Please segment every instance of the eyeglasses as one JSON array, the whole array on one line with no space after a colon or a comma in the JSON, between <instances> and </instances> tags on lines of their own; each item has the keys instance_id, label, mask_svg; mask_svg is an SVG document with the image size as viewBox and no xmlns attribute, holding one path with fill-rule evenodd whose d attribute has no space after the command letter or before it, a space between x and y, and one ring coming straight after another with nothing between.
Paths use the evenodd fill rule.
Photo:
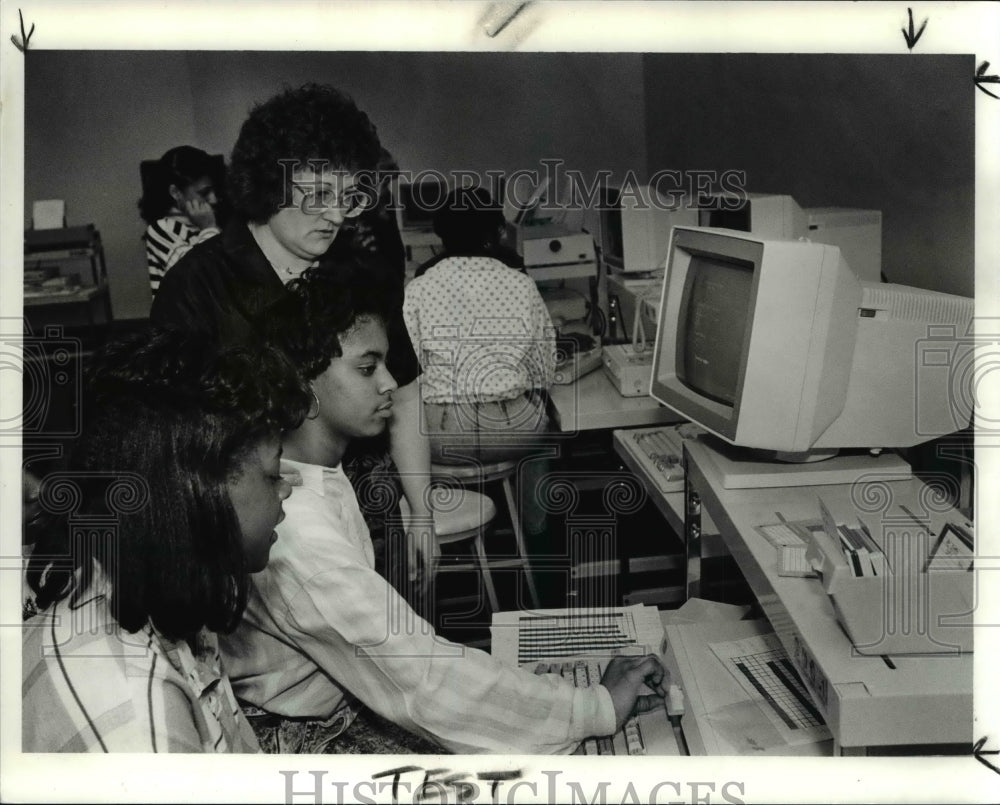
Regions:
<instances>
[{"instance_id":1,"label":"eyeglasses","mask_svg":"<svg viewBox=\"0 0 1000 805\"><path fill-rule=\"evenodd\" d=\"M292 186L302 194L302 198L298 206L301 212L310 215L320 215L330 210L339 210L343 216L349 218L358 216L370 206L370 200L368 194L357 188L350 188L341 196L333 189L321 185L305 184L293 182Z\"/></svg>"}]
</instances>

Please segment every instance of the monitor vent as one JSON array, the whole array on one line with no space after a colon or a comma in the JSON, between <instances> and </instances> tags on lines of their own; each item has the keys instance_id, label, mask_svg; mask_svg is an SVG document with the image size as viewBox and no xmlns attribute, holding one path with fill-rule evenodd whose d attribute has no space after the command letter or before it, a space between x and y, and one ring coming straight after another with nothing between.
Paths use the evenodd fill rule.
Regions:
<instances>
[{"instance_id":1,"label":"monitor vent","mask_svg":"<svg viewBox=\"0 0 1000 805\"><path fill-rule=\"evenodd\" d=\"M935 323L953 322L966 316L971 300L963 297L940 293L930 293L926 291L893 284L868 284L864 288L861 310L875 310L884 311L890 318Z\"/></svg>"},{"instance_id":2,"label":"monitor vent","mask_svg":"<svg viewBox=\"0 0 1000 805\"><path fill-rule=\"evenodd\" d=\"M869 212L867 213L858 213L856 224L860 225L872 225L881 223L881 212Z\"/></svg>"},{"instance_id":3,"label":"monitor vent","mask_svg":"<svg viewBox=\"0 0 1000 805\"><path fill-rule=\"evenodd\" d=\"M841 227L854 227L875 225L881 223L881 213L877 211L846 211L839 213L832 213L824 216L821 223L814 222L808 227L812 229L829 229Z\"/></svg>"}]
</instances>

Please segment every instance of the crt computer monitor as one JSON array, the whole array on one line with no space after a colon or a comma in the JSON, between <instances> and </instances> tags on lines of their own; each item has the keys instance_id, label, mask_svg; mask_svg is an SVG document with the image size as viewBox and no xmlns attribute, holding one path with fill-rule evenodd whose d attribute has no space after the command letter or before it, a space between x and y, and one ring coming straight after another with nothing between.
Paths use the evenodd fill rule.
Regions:
<instances>
[{"instance_id":1,"label":"crt computer monitor","mask_svg":"<svg viewBox=\"0 0 1000 805\"><path fill-rule=\"evenodd\" d=\"M629 275L647 274L663 270L667 258L670 236L673 227L679 225L698 226L699 209L692 199L685 196L666 194L649 185L627 185L621 188L606 188L603 192L600 224L602 253L605 263L612 272Z\"/></svg>"},{"instance_id":2,"label":"crt computer monitor","mask_svg":"<svg viewBox=\"0 0 1000 805\"><path fill-rule=\"evenodd\" d=\"M760 237L782 239L804 239L838 246L852 270L862 281L881 282L882 215L880 210L836 207L801 208L792 196L785 194L724 192L703 195L698 198L698 225L703 227L724 228L752 233Z\"/></svg>"},{"instance_id":3,"label":"crt computer monitor","mask_svg":"<svg viewBox=\"0 0 1000 805\"><path fill-rule=\"evenodd\" d=\"M792 196L783 194L719 192L700 196L698 202L699 211L697 224L702 227L723 228L747 232L763 237L782 239L796 239L806 235L808 227L807 216Z\"/></svg>"},{"instance_id":4,"label":"crt computer monitor","mask_svg":"<svg viewBox=\"0 0 1000 805\"><path fill-rule=\"evenodd\" d=\"M897 285L861 282L834 246L804 241L780 241L733 230L675 227L661 299L650 392L656 399L735 446L775 452L793 460L820 458L846 448L902 448L966 428L971 418L973 299Z\"/></svg>"}]
</instances>

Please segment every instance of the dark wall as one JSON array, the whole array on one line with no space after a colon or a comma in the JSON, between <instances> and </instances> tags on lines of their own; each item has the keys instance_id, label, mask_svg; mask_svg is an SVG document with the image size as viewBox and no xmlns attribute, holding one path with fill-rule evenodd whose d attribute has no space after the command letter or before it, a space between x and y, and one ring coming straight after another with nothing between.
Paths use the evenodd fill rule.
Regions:
<instances>
[{"instance_id":1,"label":"dark wall","mask_svg":"<svg viewBox=\"0 0 1000 805\"><path fill-rule=\"evenodd\" d=\"M558 157L581 172L643 170L645 165L641 53L268 52L50 51L34 51L25 71L25 226L29 225L32 200L64 198L69 224L95 223L105 244L115 319L147 316L150 296L142 237L144 227L135 205L140 193L139 163L157 158L168 148L185 143L228 156L250 107L286 87L312 81L332 84L351 94L378 127L380 136L405 170L538 171L541 158Z\"/></svg>"},{"instance_id":2,"label":"dark wall","mask_svg":"<svg viewBox=\"0 0 1000 805\"><path fill-rule=\"evenodd\" d=\"M149 292L138 212L139 163L184 142L227 156L249 106L282 88L312 80L332 83L351 93L368 113L405 170L514 170L537 168L540 159L557 156L584 173L606 170L617 176L628 170L739 168L749 173L749 190L791 193L801 205L873 207L883 210L885 270L891 280L968 295L973 293L974 101L972 56L917 56L585 53L362 53L36 51L25 73L25 226L33 199L64 198L70 224L94 223L100 229L106 250L115 318L142 317L148 312Z\"/></svg>"},{"instance_id":3,"label":"dark wall","mask_svg":"<svg viewBox=\"0 0 1000 805\"><path fill-rule=\"evenodd\" d=\"M802 207L837 206L881 209L883 214L883 270L890 281L970 296L974 289L974 226L975 172L973 56L738 54L649 54L644 58L648 164L651 172L664 168L746 171L750 192L790 193Z\"/></svg>"},{"instance_id":4,"label":"dark wall","mask_svg":"<svg viewBox=\"0 0 1000 805\"><path fill-rule=\"evenodd\" d=\"M24 82L25 146L25 227L30 225L32 202L41 199L64 199L68 225L94 224L101 234L107 263L113 316L119 319L147 316L150 298L143 234L145 228L136 203L141 194L140 162L157 158L170 148L183 143L205 148L194 128L192 86L182 52L38 51L26 61Z\"/></svg>"}]
</instances>

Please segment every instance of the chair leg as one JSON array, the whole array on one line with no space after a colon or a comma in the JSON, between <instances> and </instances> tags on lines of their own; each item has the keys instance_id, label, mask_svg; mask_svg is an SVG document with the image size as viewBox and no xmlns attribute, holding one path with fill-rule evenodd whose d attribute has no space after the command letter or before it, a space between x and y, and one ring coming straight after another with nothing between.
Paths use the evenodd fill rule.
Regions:
<instances>
[{"instance_id":1,"label":"chair leg","mask_svg":"<svg viewBox=\"0 0 1000 805\"><path fill-rule=\"evenodd\" d=\"M483 537L481 532L474 540L474 548L479 566L481 575L488 599L493 612L500 611L498 599L494 586L488 560L483 543Z\"/></svg>"},{"instance_id":2,"label":"chair leg","mask_svg":"<svg viewBox=\"0 0 1000 805\"><path fill-rule=\"evenodd\" d=\"M519 556L527 583L533 608L539 609L539 599L531 569L518 510L515 504L515 498L509 476L502 479L503 489L511 519Z\"/></svg>"}]
</instances>

